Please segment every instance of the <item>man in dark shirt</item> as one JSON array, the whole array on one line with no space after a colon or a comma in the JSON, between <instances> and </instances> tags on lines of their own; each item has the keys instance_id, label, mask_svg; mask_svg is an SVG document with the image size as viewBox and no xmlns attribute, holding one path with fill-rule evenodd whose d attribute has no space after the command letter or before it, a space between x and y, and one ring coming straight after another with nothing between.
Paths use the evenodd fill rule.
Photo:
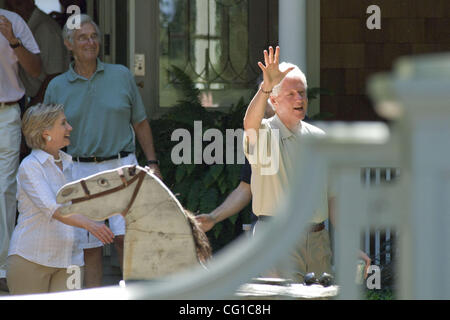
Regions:
<instances>
[{"instance_id":1,"label":"man in dark shirt","mask_svg":"<svg viewBox=\"0 0 450 320\"><path fill-rule=\"evenodd\" d=\"M221 205L208 214L202 214L195 216L200 225L201 229L206 232L212 229L215 224L228 218L238 213L250 203L252 196L250 187L251 173L251 167L246 158L245 162L241 170L240 183L231 193ZM256 217L252 213L252 222L256 221Z\"/></svg>"}]
</instances>

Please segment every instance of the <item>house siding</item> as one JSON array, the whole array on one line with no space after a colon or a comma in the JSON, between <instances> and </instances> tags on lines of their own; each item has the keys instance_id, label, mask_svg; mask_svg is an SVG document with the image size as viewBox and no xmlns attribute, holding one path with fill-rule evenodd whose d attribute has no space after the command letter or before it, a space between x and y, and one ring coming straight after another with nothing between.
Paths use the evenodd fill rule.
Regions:
<instances>
[{"instance_id":1,"label":"house siding","mask_svg":"<svg viewBox=\"0 0 450 320\"><path fill-rule=\"evenodd\" d=\"M320 102L320 111L334 114L332 120L355 121L371 121L384 120L375 113L372 103L366 93L366 82L370 76L376 73L390 70L397 59L402 56L450 51L450 0L321 0L321 46L320 67L321 77L320 86L333 92L333 96L322 96ZM366 26L366 21L369 16L366 12L369 5L379 5L381 12L381 30L369 30Z\"/></svg>"}]
</instances>

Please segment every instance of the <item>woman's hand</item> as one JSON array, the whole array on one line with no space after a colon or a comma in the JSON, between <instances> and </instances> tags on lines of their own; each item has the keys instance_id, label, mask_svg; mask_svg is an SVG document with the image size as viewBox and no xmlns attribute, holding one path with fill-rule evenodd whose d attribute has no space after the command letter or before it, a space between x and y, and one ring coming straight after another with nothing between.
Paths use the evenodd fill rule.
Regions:
<instances>
[{"instance_id":1,"label":"woman's hand","mask_svg":"<svg viewBox=\"0 0 450 320\"><path fill-rule=\"evenodd\" d=\"M274 87L280 83L290 71L294 69L293 67L287 69L286 71L282 72L279 69L279 54L280 48L277 46L274 53L273 47L269 47L269 51L264 50L264 56L265 64L258 62L258 66L259 66L263 73L263 82L261 85L262 90L268 92L272 91L273 87Z\"/></svg>"},{"instance_id":2,"label":"woman's hand","mask_svg":"<svg viewBox=\"0 0 450 320\"><path fill-rule=\"evenodd\" d=\"M75 214L68 216L62 216L58 208L53 214L53 218L65 224L76 227L82 228L88 231L100 240L102 243L107 244L112 243L114 239L114 234L107 226L102 223L96 222L80 214Z\"/></svg>"},{"instance_id":3,"label":"woman's hand","mask_svg":"<svg viewBox=\"0 0 450 320\"><path fill-rule=\"evenodd\" d=\"M104 244L109 244L113 242L114 240L114 234L106 225L102 223L98 223L94 221L90 220L86 227L86 231L87 230Z\"/></svg>"}]
</instances>

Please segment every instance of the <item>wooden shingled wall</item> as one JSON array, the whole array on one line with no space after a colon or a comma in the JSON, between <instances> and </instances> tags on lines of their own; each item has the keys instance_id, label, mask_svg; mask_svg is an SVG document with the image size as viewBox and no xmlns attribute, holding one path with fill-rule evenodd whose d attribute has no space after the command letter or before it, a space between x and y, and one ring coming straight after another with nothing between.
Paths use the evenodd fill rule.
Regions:
<instances>
[{"instance_id":1,"label":"wooden shingled wall","mask_svg":"<svg viewBox=\"0 0 450 320\"><path fill-rule=\"evenodd\" d=\"M321 87L333 91L334 96L321 96L320 111L333 113L333 120L356 121L366 121L381 120L374 111L372 104L366 93L366 80L374 73L391 69L394 61L400 56L439 52L450 51L450 0L321 0L321 55L320 59L321 71ZM369 30L366 26L366 21L371 14L365 12L370 5L379 5L381 12L381 30Z\"/></svg>"}]
</instances>

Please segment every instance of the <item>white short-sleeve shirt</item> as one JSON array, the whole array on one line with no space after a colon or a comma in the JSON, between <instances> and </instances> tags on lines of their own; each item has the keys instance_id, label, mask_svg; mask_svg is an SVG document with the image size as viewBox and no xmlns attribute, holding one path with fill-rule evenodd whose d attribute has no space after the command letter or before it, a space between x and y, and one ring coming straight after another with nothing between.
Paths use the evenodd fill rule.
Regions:
<instances>
[{"instance_id":1,"label":"white short-sleeve shirt","mask_svg":"<svg viewBox=\"0 0 450 320\"><path fill-rule=\"evenodd\" d=\"M61 29L57 22L44 12L37 8L35 8L28 22L28 25L33 34L41 52L40 55L42 62L42 72L38 78L34 78L26 73L21 67L19 70L19 75L23 83L26 90L26 94L31 97L34 97L38 92L47 75L63 73L68 70L69 62L69 56L63 41Z\"/></svg>"},{"instance_id":2,"label":"white short-sleeve shirt","mask_svg":"<svg viewBox=\"0 0 450 320\"><path fill-rule=\"evenodd\" d=\"M19 63L18 58L14 51L10 46L8 41L0 32L0 102L8 102L17 101L22 98L25 92L24 86L19 78ZM29 51L34 54L40 53L39 48L29 28L26 23L18 14L0 8L0 15L5 16L11 23L15 37L20 39L24 47Z\"/></svg>"},{"instance_id":3,"label":"white short-sleeve shirt","mask_svg":"<svg viewBox=\"0 0 450 320\"><path fill-rule=\"evenodd\" d=\"M72 265L84 266L82 250L78 248L78 240L75 232L76 228L65 224L51 217L61 205L56 203L56 193L66 183L72 181L72 157L60 150L60 155L63 161L63 172L55 165L53 156L41 150L35 149L22 162L19 168L17 176L17 193L19 218L11 239L8 255L18 255L32 262L53 268L66 268Z\"/></svg>"}]
</instances>

